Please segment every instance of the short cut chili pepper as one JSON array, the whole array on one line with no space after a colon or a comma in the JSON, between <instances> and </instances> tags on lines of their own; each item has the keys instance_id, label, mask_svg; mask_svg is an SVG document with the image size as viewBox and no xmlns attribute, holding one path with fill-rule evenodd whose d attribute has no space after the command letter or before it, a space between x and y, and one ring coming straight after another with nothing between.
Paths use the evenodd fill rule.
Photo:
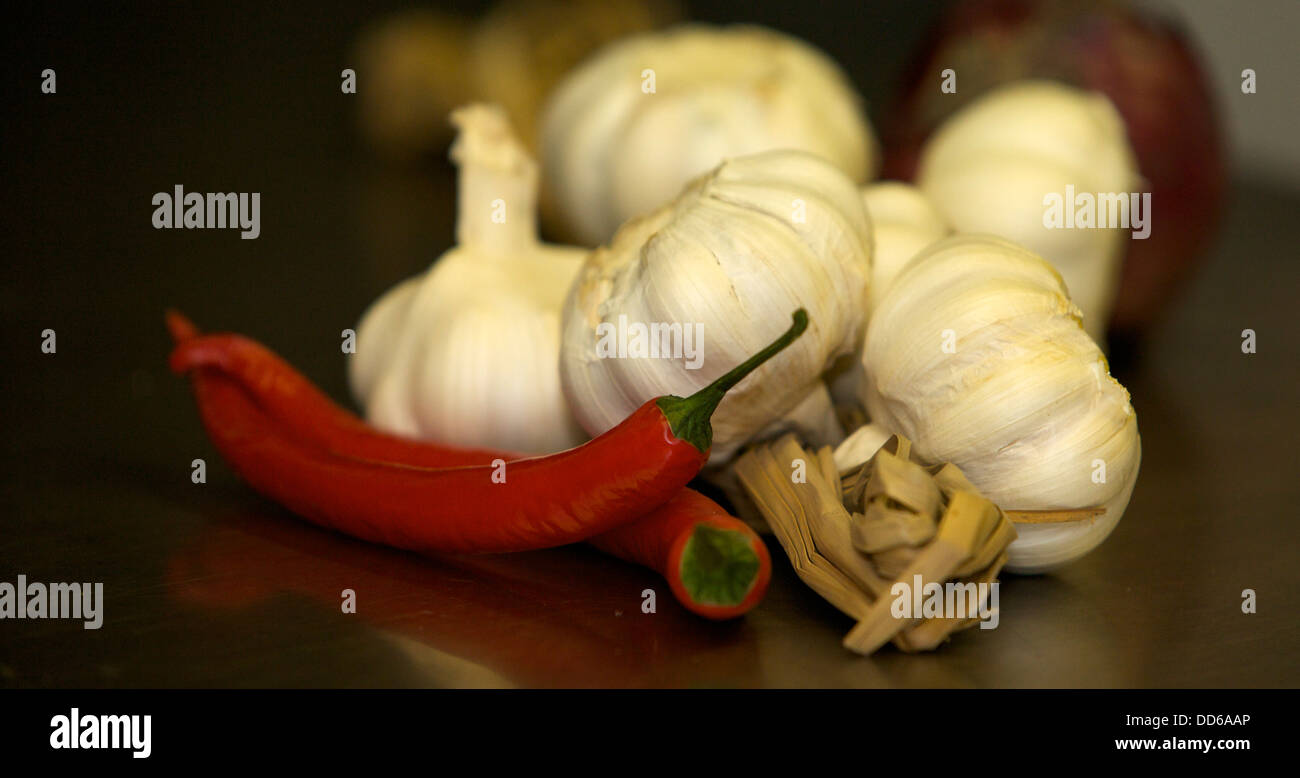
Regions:
<instances>
[{"instance_id":1,"label":"short cut chili pepper","mask_svg":"<svg viewBox=\"0 0 1300 778\"><path fill-rule=\"evenodd\" d=\"M684 489L672 499L642 518L591 538L591 544L612 555L656 570L666 579L676 599L694 613L715 620L735 618L749 611L762 600L771 577L771 561L767 548L752 528L729 514L713 500L691 489Z\"/></svg>"},{"instance_id":2,"label":"short cut chili pepper","mask_svg":"<svg viewBox=\"0 0 1300 778\"><path fill-rule=\"evenodd\" d=\"M585 444L557 454L517 461L504 468L485 466L437 469L347 458L304 443L286 434L270 415L239 412L223 385L201 371L195 377L196 394L210 436L225 458L253 488L309 520L370 541L421 552L502 552L542 548L585 540L652 511L673 497L702 468L713 440L709 418L730 388L798 337L808 325L805 311L796 311L791 328L770 345L689 398L666 396L647 402L617 426ZM172 365L183 372L188 367L181 358Z\"/></svg>"},{"instance_id":3,"label":"short cut chili pepper","mask_svg":"<svg viewBox=\"0 0 1300 778\"><path fill-rule=\"evenodd\" d=\"M709 619L726 619L741 616L760 602L770 581L771 561L766 547L749 526L728 514L718 503L686 487L665 504L638 519L591 538L589 543L619 558L651 568L664 576L676 598L689 610ZM258 342L240 335L222 334L199 337L197 329L180 314L168 312L167 324L178 344L188 344L174 352L173 361L183 369L217 370L234 381L290 433L341 455L419 466L440 467L482 465L497 459L509 461L520 459L518 454L482 449L465 449L399 437L377 431L333 401L282 358Z\"/></svg>"}]
</instances>

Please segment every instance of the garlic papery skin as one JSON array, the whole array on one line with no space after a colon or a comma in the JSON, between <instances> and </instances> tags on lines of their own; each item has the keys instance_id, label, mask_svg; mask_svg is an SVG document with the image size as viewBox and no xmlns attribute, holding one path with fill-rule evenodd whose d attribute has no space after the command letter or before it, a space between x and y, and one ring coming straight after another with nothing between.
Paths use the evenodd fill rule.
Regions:
<instances>
[{"instance_id":1,"label":"garlic papery skin","mask_svg":"<svg viewBox=\"0 0 1300 778\"><path fill-rule=\"evenodd\" d=\"M452 113L460 134L450 154L459 167L458 244L423 274L400 283L370 307L357 329L357 348L349 364L351 386L370 423L389 432L462 446L495 448L532 454L564 450L587 439L569 412L559 383L560 309L586 253L583 249L544 245L537 240L535 209L537 166L511 132L502 110L477 104Z\"/></svg>"},{"instance_id":2,"label":"garlic papery skin","mask_svg":"<svg viewBox=\"0 0 1300 778\"><path fill-rule=\"evenodd\" d=\"M940 241L912 260L895 280L872 319L864 344L865 402L873 424L912 439L915 453L933 463L954 462L980 491L1004 509L1024 511L1105 508L1103 515L1083 521L1017 525L1019 539L1011 546L1008 567L1020 572L1039 572L1076 559L1101 543L1121 518L1137 477L1141 453L1136 417L1127 390L1110 376L1103 354L1083 329L1060 275L1044 259L1004 239L983 235L959 235Z\"/></svg>"},{"instance_id":3,"label":"garlic papery skin","mask_svg":"<svg viewBox=\"0 0 1300 778\"><path fill-rule=\"evenodd\" d=\"M940 127L922 149L917 184L957 232L981 232L999 235L1020 244L1050 261L1064 278L1072 298L1082 311L1085 330L1101 342L1115 296L1119 265L1131 233L1126 229L1046 227L1047 198L1053 195L1065 199L1067 192L1124 195L1125 201L1141 181L1121 117L1106 96L1049 81L1021 81L996 89L959 111ZM1065 200L1063 208L1073 211L1076 204Z\"/></svg>"},{"instance_id":4,"label":"garlic papery skin","mask_svg":"<svg viewBox=\"0 0 1300 778\"><path fill-rule=\"evenodd\" d=\"M918 188L905 183L889 181L869 185L862 190L864 201L874 229L873 269L869 310L874 310L895 278L908 261L929 245L948 235L951 230L935 206Z\"/></svg>"},{"instance_id":5,"label":"garlic papery skin","mask_svg":"<svg viewBox=\"0 0 1300 778\"><path fill-rule=\"evenodd\" d=\"M789 327L791 313L802 306L808 312L810 327L799 339L729 392L712 418L714 436L711 463L724 463L740 445L800 404L813 392L824 392L820 376L839 355L851 353L861 340L870 272L871 228L856 185L834 166L808 152L774 151L728 161L690 184L676 200L622 227L609 245L589 255L566 303L561 368L564 389L578 421L592 436L606 431L648 400L661 395L690 395L747 358ZM703 348L695 370L685 352L681 358L616 358L601 348L602 337L621 323L693 327ZM820 398L813 398L807 408L817 409Z\"/></svg>"},{"instance_id":6,"label":"garlic papery skin","mask_svg":"<svg viewBox=\"0 0 1300 778\"><path fill-rule=\"evenodd\" d=\"M873 175L879 159L874 135L861 107L861 100L842 71L825 54L797 39L762 27L685 25L612 43L569 74L548 99L541 122L540 143L548 205L566 232L583 245L604 244L627 219L644 214L676 197L683 185L726 159L773 149L805 150L825 158L858 183Z\"/></svg>"}]
</instances>

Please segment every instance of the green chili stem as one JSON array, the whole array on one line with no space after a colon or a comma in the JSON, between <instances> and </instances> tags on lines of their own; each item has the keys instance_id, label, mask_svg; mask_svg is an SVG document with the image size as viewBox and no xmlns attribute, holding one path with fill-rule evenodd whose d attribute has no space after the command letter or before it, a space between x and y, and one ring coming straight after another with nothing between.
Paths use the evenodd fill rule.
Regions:
<instances>
[{"instance_id":1,"label":"green chili stem","mask_svg":"<svg viewBox=\"0 0 1300 778\"><path fill-rule=\"evenodd\" d=\"M727 392L765 362L788 346L806 330L808 323L807 312L801 308L794 312L792 325L782 336L717 379L688 397L664 396L656 402L667 419L675 436L692 444L702 452L707 453L712 444L712 428L709 420Z\"/></svg>"}]
</instances>

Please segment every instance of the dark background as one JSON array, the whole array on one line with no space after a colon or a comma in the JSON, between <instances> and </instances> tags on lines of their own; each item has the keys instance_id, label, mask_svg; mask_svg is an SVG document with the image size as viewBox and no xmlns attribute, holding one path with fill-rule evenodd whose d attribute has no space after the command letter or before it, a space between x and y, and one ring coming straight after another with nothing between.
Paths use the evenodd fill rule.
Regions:
<instances>
[{"instance_id":1,"label":"dark background","mask_svg":"<svg viewBox=\"0 0 1300 778\"><path fill-rule=\"evenodd\" d=\"M0 302L5 420L0 475L0 580L105 581L106 625L94 633L71 621L0 621L0 686L387 686L391 685L952 686L1297 686L1297 544L1296 304L1300 193L1238 171L1221 239L1199 276L1119 377L1132 392L1143 435L1143 470L1124 521L1100 550L1049 577L1003 577L1000 628L962 633L936 654L858 658L839 648L850 622L797 581L773 542L774 582L766 603L739 624L709 624L681 612L656 576L580 548L486 560L430 560L368 546L308 527L244 489L220 460L202 433L186 386L167 372L162 311L175 305L205 327L246 332L273 347L338 398L347 398L339 335L380 292L425 266L451 243L453 177L445 161L407 170L380 163L357 137L354 96L339 93L339 74L363 25L383 14L384 6L319 2L299 11L264 3L228 3L203 10L162 4L124 10L44 7L21 10L4 32ZM938 5L918 2L844 3L833 9L804 3L689 3L694 19L761 22L819 44L845 67L876 115L903 60ZM241 241L234 230L154 230L150 197L179 183L191 191L262 192L261 238ZM356 589L360 613L344 617L336 604L342 588ZM640 590L659 590L659 614L640 614ZM41 95L39 73L56 68L58 95ZM190 461L208 460L208 484L190 483ZM40 331L57 330L58 354L41 354ZM1257 331L1259 353L1241 354L1240 331ZM1258 614L1239 610L1245 587L1258 592Z\"/></svg>"}]
</instances>

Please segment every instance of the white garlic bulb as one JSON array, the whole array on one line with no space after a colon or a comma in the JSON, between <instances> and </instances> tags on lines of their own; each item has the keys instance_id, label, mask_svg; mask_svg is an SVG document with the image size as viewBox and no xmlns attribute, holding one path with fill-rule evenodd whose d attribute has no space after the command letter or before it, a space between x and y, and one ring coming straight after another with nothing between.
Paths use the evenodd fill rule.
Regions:
<instances>
[{"instance_id":1,"label":"white garlic bulb","mask_svg":"<svg viewBox=\"0 0 1300 778\"><path fill-rule=\"evenodd\" d=\"M946 236L951 231L940 213L924 194L914 186L899 182L890 181L873 184L863 189L864 201L874 229L875 245L869 310L875 309L895 278L908 261L929 245Z\"/></svg>"},{"instance_id":2,"label":"white garlic bulb","mask_svg":"<svg viewBox=\"0 0 1300 778\"><path fill-rule=\"evenodd\" d=\"M603 49L568 75L547 101L541 122L540 145L550 206L576 240L589 246L606 242L625 220L648 212L675 197L685 183L726 159L773 149L797 149L819 154L859 183L874 174L877 160L875 137L861 109L861 101L842 71L824 54L800 40L761 27L686 25L628 38Z\"/></svg>"},{"instance_id":3,"label":"white garlic bulb","mask_svg":"<svg viewBox=\"0 0 1300 778\"><path fill-rule=\"evenodd\" d=\"M1122 516L1136 480L1141 457L1136 417L1125 388L1110 377L1103 354L1079 324L1079 316L1058 273L1040 257L1008 241L988 235L960 235L938 242L914 259L895 280L872 319L865 341L864 361L867 377L864 400L874 425L910 438L917 454L931 462L954 462L985 495L1007 510L1068 510L1103 507L1103 515L1082 522L1018 524L1019 539L1010 547L1008 569L1024 572L1042 571L1080 557L1104 540Z\"/></svg>"},{"instance_id":4,"label":"white garlic bulb","mask_svg":"<svg viewBox=\"0 0 1300 778\"><path fill-rule=\"evenodd\" d=\"M959 111L941 126L923 148L916 182L956 231L993 233L1014 241L1049 260L1063 275L1071 296L1083 312L1085 329L1098 341L1103 337L1118 282L1119 265L1130 235L1127 229L1045 227L1046 198L1098 194L1127 196L1141 181L1121 117L1105 96L1050 81L1021 81L996 89ZM1073 210L1074 202L1063 202L1063 208Z\"/></svg>"},{"instance_id":5,"label":"white garlic bulb","mask_svg":"<svg viewBox=\"0 0 1300 778\"><path fill-rule=\"evenodd\" d=\"M451 153L459 168L458 244L422 275L402 282L374 303L358 326L357 349L350 362L350 383L370 422L390 432L465 446L497 448L524 453L547 453L575 446L586 439L567 409L558 374L561 305L585 255L585 250L540 244L536 236L535 209L537 167L512 133L500 109L478 105L454 111L453 120L460 133Z\"/></svg>"},{"instance_id":6,"label":"white garlic bulb","mask_svg":"<svg viewBox=\"0 0 1300 778\"><path fill-rule=\"evenodd\" d=\"M851 353L861 340L870 271L871 226L855 184L831 164L807 152L775 151L727 161L686 188L676 200L622 227L609 245L589 255L566 305L561 367L564 390L580 423L592 436L604 432L649 399L666 394L689 395L744 360L789 327L790 313L801 307L808 311L810 327L798 340L728 393L713 418L713 463L725 462L743 442L802 403L811 392L826 393L820 376L839 355ZM684 349L660 349L660 358L621 358L607 347L607 338L638 326L691 332L702 349L694 365ZM813 397L808 406L830 412L829 404Z\"/></svg>"}]
</instances>

